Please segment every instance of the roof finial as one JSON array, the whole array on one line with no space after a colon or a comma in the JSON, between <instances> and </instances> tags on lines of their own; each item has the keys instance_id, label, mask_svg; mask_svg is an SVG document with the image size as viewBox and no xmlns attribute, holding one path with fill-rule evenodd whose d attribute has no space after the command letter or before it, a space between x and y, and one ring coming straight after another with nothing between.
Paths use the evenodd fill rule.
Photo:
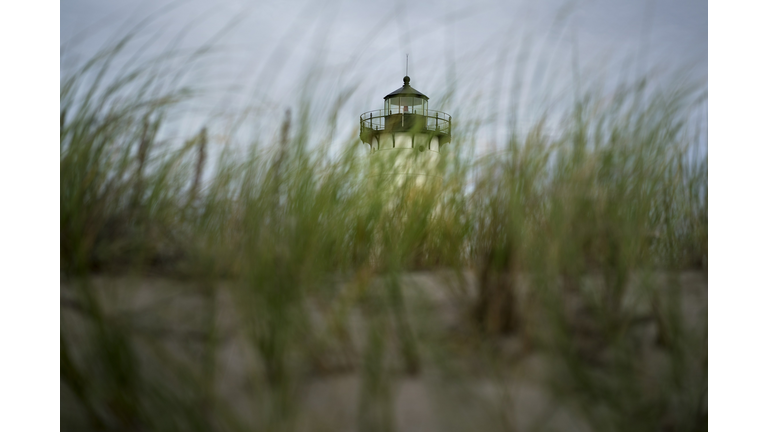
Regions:
<instances>
[{"instance_id":1,"label":"roof finial","mask_svg":"<svg viewBox=\"0 0 768 432\"><path fill-rule=\"evenodd\" d=\"M410 79L408 75L408 54L406 54L406 75L403 79L404 83L404 87L409 86Z\"/></svg>"}]
</instances>

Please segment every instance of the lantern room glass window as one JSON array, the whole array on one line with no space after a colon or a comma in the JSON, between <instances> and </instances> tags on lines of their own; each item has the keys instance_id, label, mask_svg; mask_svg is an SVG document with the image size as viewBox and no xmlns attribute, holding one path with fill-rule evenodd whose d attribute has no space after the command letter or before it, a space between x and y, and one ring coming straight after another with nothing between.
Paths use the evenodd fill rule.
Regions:
<instances>
[{"instance_id":1,"label":"lantern room glass window","mask_svg":"<svg viewBox=\"0 0 768 432\"><path fill-rule=\"evenodd\" d=\"M414 114L425 115L428 109L427 100L416 97L406 96L408 97L396 97L385 100L385 112L387 115L394 114Z\"/></svg>"}]
</instances>

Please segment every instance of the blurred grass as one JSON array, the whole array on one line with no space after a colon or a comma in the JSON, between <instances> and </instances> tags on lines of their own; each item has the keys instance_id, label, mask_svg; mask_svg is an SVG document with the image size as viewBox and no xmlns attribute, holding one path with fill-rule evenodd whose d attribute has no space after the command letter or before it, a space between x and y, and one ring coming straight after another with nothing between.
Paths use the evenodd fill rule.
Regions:
<instances>
[{"instance_id":1,"label":"blurred grass","mask_svg":"<svg viewBox=\"0 0 768 432\"><path fill-rule=\"evenodd\" d=\"M192 89L170 86L153 63L114 74L114 63L130 40L129 36L76 70L63 72L61 83L60 245L62 282L61 369L63 430L300 430L300 401L309 377L334 372L327 353L344 352L343 369L360 376L358 430L394 430L392 378L400 374L418 375L437 368L454 377L479 373L440 358L467 356L465 346L477 357L502 365L507 361L492 347L509 334L521 336L527 353L544 352L554 360L550 390L595 430L706 430L706 325L685 325L680 279L685 270L707 271L707 156L692 157L691 110L706 103L706 88L669 84L649 87L645 78L610 92L588 86L552 133L545 115L529 131L515 130L499 152L476 160L457 150L478 141L476 125L454 121L454 139L444 155L440 181L385 189L371 174L367 161L351 149L329 159L313 130L319 127L308 105L286 112L279 134L255 136L243 153L225 149L212 161L208 129L190 131L181 146L160 139L171 115L194 96ZM412 296L402 278L413 271L441 272L447 269L459 276L468 268L477 278L477 291L465 296L460 333L439 335L428 325L439 313ZM179 282L181 294L191 300L179 310L156 313L130 309L131 294L159 299L165 291L148 288L146 280L159 276ZM221 355L233 338L239 341L237 357L245 359L236 381L247 388L236 402L222 386L232 358ZM660 364L649 367L647 345L631 335L639 322L652 322ZM96 283L94 277L126 274L135 287L109 295L112 282ZM633 294L650 306L638 316ZM353 136L345 148L354 149L362 144ZM500 431L515 428L500 420ZM321 126L334 130L336 121Z\"/></svg>"}]
</instances>

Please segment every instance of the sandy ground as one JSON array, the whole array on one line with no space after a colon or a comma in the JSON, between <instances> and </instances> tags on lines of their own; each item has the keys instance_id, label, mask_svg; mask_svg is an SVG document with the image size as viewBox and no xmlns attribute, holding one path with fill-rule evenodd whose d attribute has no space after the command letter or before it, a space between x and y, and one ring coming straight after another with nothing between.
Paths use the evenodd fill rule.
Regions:
<instances>
[{"instance_id":1,"label":"sandy ground","mask_svg":"<svg viewBox=\"0 0 768 432\"><path fill-rule=\"evenodd\" d=\"M364 384L360 364L366 336L366 312L355 308L348 313L349 338L346 344L330 344L317 361L322 367L302 375L297 382L296 426L299 431L358 431L366 424L361 418L367 416L374 422L393 422L381 430L416 431L486 431L507 430L586 431L590 430L578 416L553 396L546 383L551 364L545 355L528 347L520 334L497 339L493 344L502 363L473 362L473 353L454 357L450 351L437 350L424 355L429 359L417 374L409 374L402 371L396 359L388 362L392 369L383 385L387 395L372 411L366 411ZM202 318L199 312L206 304L195 282L182 282L157 278L96 277L91 280L110 316L141 317L135 321L139 330L177 345L179 352L194 353ZM476 280L471 271L461 275L445 272L407 274L402 281L405 303L412 325L424 334L462 339L467 317L467 303L475 296ZM225 290L218 290L216 324L222 337L216 356L216 390L222 401L238 414L258 421L265 405L251 376L259 370L259 362L233 311L238 308ZM653 275L653 283L679 286L685 326L707 327L707 276L705 272L686 272L671 282L666 275ZM637 331L648 346L649 360L654 358L654 341L659 330L647 319L652 301L636 289L630 289L625 301L625 309L638 317ZM62 281L62 326L71 329L77 341L78 312L69 303L77 295L72 283ZM322 326L323 307L311 305L314 320ZM62 390L62 419L69 408L69 394ZM428 323L418 318L422 307L430 310ZM525 299L527 283L520 282L521 296ZM521 301L520 308L525 315L528 304ZM571 307L578 313L581 306L576 304ZM468 350L478 349L470 344Z\"/></svg>"}]
</instances>

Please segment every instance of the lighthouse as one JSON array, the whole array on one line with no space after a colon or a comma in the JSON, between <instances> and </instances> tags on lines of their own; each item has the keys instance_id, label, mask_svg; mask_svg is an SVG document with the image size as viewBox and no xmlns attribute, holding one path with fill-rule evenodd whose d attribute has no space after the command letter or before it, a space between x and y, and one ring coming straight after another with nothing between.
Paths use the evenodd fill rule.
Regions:
<instances>
[{"instance_id":1,"label":"lighthouse","mask_svg":"<svg viewBox=\"0 0 768 432\"><path fill-rule=\"evenodd\" d=\"M377 175L389 184L399 185L409 178L419 184L434 179L440 178L438 170L440 155L446 144L451 143L451 116L445 113L429 109L429 97L410 86L410 77L404 76L402 87L384 96L384 108L364 113L360 116L360 140L369 146L369 155L371 164Z\"/></svg>"}]
</instances>

